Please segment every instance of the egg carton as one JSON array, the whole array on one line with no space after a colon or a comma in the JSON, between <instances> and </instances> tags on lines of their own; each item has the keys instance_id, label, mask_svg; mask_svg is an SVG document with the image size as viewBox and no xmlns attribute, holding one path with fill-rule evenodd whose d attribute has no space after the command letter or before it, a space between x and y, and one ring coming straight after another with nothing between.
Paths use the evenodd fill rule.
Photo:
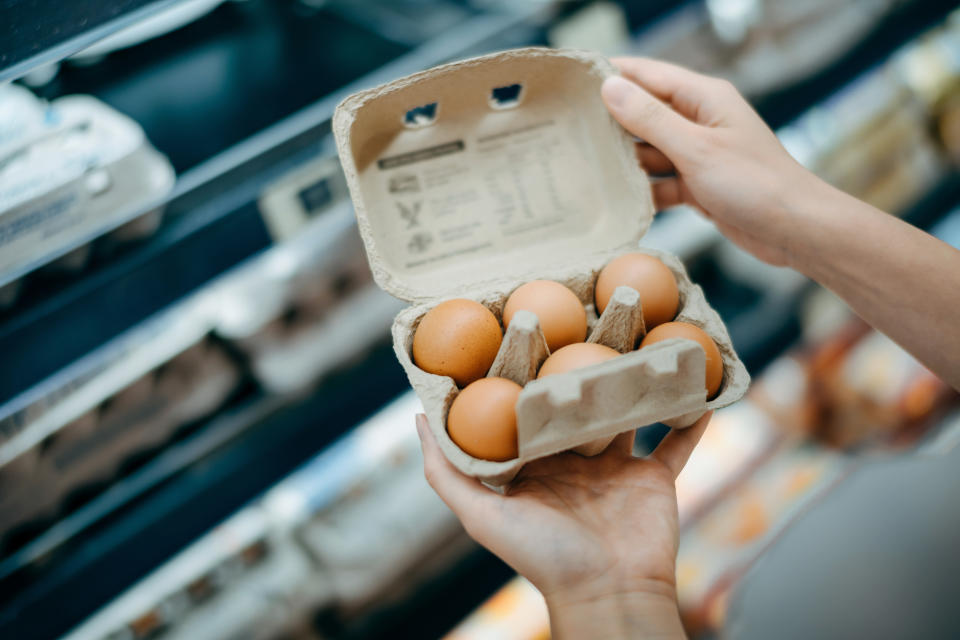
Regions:
<instances>
[{"instance_id":1,"label":"egg carton","mask_svg":"<svg viewBox=\"0 0 960 640\"><path fill-rule=\"evenodd\" d=\"M351 211L348 205L325 215L299 230L299 235L274 248L274 254L247 268L220 290L217 303L217 333L244 354L256 379L269 392L282 395L301 394L317 384L318 380L341 367L364 357L366 351L387 335L392 319L402 307L401 303L374 286Z\"/></svg>"},{"instance_id":2,"label":"egg carton","mask_svg":"<svg viewBox=\"0 0 960 640\"><path fill-rule=\"evenodd\" d=\"M107 233L103 243L105 249L151 235L162 221L162 199L173 187L175 176L169 161L152 147L138 124L91 96L80 95L61 97L48 105L28 95L0 93L0 115L7 112L23 117L22 127L0 127L0 287L0 307L14 303L19 285L24 275L43 266L53 272L83 270L93 250L91 242Z\"/></svg>"},{"instance_id":3,"label":"egg carton","mask_svg":"<svg viewBox=\"0 0 960 640\"><path fill-rule=\"evenodd\" d=\"M112 382L109 378L124 371L109 370L78 388L47 413L37 418L35 426L50 433L0 465L0 538L22 525L50 521L78 495L96 493L104 488L128 462L165 444L184 426L213 413L237 387L240 373L228 355L213 341L202 339L184 347L169 360L159 363L111 393L103 393ZM134 367L136 354L118 364ZM4 449L21 444L15 439L4 444ZM11 455L0 448L0 462ZM19 437L26 439L31 434L25 431Z\"/></svg>"},{"instance_id":4,"label":"egg carton","mask_svg":"<svg viewBox=\"0 0 960 640\"><path fill-rule=\"evenodd\" d=\"M744 395L750 379L718 314L711 308L676 256L638 246L654 215L649 180L637 166L632 138L611 118L600 99L600 84L616 71L611 63L592 52L530 48L503 52L437 67L348 97L334 113L334 133L375 282L391 294L414 305L398 313L392 328L396 353L423 405L433 432L447 458L461 471L495 485L507 482L530 460L572 449L589 456L600 452L618 434L657 421L685 428L706 411L731 404ZM537 380L534 375L549 352L534 314L517 312L507 330L489 375L505 376L525 386L517 402L518 457L503 463L473 458L456 446L446 433L446 415L459 390L451 378L430 374L415 366L411 354L414 333L422 316L437 303L453 298L468 298L484 304L499 318L508 295L520 285L535 279L556 280L571 289L586 307L590 330L588 340L612 347L625 355L599 364ZM621 286L600 318L593 308L594 283L600 270L614 257L637 250L658 257L676 276L681 302L676 319L699 326L715 341L723 358L724 379L718 394L708 401L705 386L705 353L692 341L672 339L633 352L645 332L638 292Z\"/></svg>"}]
</instances>

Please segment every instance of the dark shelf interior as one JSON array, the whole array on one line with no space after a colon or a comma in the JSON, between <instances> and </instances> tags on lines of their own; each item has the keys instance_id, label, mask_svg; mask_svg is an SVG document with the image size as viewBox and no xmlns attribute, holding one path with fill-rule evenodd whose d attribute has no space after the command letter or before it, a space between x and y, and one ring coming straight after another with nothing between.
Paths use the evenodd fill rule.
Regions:
<instances>
[{"instance_id":1,"label":"dark shelf interior","mask_svg":"<svg viewBox=\"0 0 960 640\"><path fill-rule=\"evenodd\" d=\"M4 0L0 5L4 19L0 23L0 81L17 78L39 65L57 61L80 50L96 41L161 9L175 5L178 0L91 0L83 3L65 2L47 2L43 0Z\"/></svg>"},{"instance_id":2,"label":"dark shelf interior","mask_svg":"<svg viewBox=\"0 0 960 640\"><path fill-rule=\"evenodd\" d=\"M114 52L92 66L66 62L57 77L41 91L44 98L88 92L137 121L153 144L169 157L178 175L410 50L329 11L312 9L291 0L253 0L225 3L206 16L167 35L139 46Z\"/></svg>"},{"instance_id":3,"label":"dark shelf interior","mask_svg":"<svg viewBox=\"0 0 960 640\"><path fill-rule=\"evenodd\" d=\"M90 527L83 536L57 548L54 553L0 581L0 638L52 638L61 634L271 486L407 388L407 380L395 357L390 344L376 347L360 364L327 378L312 396L284 407L268 406L269 415L261 416L252 399L235 418L255 421L229 442L166 479ZM50 616L50 603L57 603L57 616ZM267 397L258 402L272 402Z\"/></svg>"},{"instance_id":4,"label":"dark shelf interior","mask_svg":"<svg viewBox=\"0 0 960 640\"><path fill-rule=\"evenodd\" d=\"M291 91L299 100L309 103L295 127L270 127L255 134L257 147L252 154L244 146L250 138L182 174L178 186L167 203L164 224L153 237L116 255L97 257L82 274L58 278L32 273L26 283L42 280L43 286L29 289L15 307L0 316L0 352L23 366L0 371L0 406L118 334L187 295L216 276L270 246L273 242L261 217L257 200L269 184L317 156L334 154L329 125L337 95L329 93L351 78L343 73L319 89ZM465 37L441 50L429 49L403 62L396 72L399 76L454 57L541 41L536 24L521 13L463 26ZM192 136L200 146L213 117L197 118ZM263 114L245 122L247 134L270 123ZM167 143L188 145L190 138L175 134ZM323 19L342 23L346 32L359 28L334 16ZM144 95L170 92L147 83ZM311 84L300 77L283 79L295 85ZM118 93L138 93L117 82ZM230 46L243 49L243 41L226 39ZM281 107L287 116L295 108L292 102ZM228 127L231 136L241 136L241 129ZM130 83L139 84L141 77L133 73ZM241 90L253 91L251 84L241 83ZM107 318L100 312L104 307L113 309ZM313 61L325 59L317 51ZM218 137L217 147L228 140ZM254 96L247 101L264 102ZM317 66L316 77L324 75ZM388 59L378 58L380 66Z\"/></svg>"}]
</instances>

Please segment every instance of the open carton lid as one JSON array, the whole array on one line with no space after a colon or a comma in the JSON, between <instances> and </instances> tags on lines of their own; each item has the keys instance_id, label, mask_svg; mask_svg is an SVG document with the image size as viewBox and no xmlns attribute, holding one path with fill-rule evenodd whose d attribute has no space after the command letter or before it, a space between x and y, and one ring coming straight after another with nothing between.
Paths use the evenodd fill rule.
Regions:
<instances>
[{"instance_id":1,"label":"open carton lid","mask_svg":"<svg viewBox=\"0 0 960 640\"><path fill-rule=\"evenodd\" d=\"M603 80L617 71L604 57L590 52L527 47L452 63L349 96L339 105L334 116L333 129L374 278L382 289L408 302L425 302L461 294L465 286L482 287L543 273L544 269L635 246L652 221L654 210L648 181L637 165L632 139L608 113L599 96Z\"/></svg>"}]
</instances>

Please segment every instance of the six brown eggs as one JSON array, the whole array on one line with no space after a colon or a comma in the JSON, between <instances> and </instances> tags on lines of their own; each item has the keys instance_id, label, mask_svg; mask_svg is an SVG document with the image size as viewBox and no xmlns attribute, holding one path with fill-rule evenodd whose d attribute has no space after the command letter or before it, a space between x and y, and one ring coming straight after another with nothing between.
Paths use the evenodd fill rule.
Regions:
<instances>
[{"instance_id":1,"label":"six brown eggs","mask_svg":"<svg viewBox=\"0 0 960 640\"><path fill-rule=\"evenodd\" d=\"M464 452L476 458L499 461L515 458L517 454L517 422L515 406L523 387L505 378L486 377L499 351L503 334L500 323L492 311L478 302L465 299L453 299L437 304L422 317L414 333L412 353L414 363L425 372L451 377L461 390L452 403L447 419L447 434ZM617 286L627 286L639 291L646 334L639 349L670 338L682 338L698 342L706 354L706 390L708 399L716 396L723 379L722 357L714 341L700 328L690 323L675 321L679 305L679 291L673 272L655 257L639 253L630 253L618 257L606 265L597 278L594 301L598 314L602 314ZM566 372L615 358L620 352L601 344L587 343L587 317L584 305L574 292L560 283L547 280L534 280L519 287L510 294L503 308L503 328L507 327L518 310L532 311L537 316L550 354L539 370L537 378Z\"/></svg>"}]
</instances>

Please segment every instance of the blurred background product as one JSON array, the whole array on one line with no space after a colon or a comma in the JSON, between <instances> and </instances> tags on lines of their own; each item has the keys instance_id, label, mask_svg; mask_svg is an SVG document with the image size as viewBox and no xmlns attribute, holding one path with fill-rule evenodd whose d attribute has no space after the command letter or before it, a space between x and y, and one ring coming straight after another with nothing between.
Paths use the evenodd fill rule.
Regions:
<instances>
[{"instance_id":1,"label":"blurred background product","mask_svg":"<svg viewBox=\"0 0 960 640\"><path fill-rule=\"evenodd\" d=\"M859 44L875 25L904 3L897 0L850 0L839 3L828 0L816 0L800 3L783 0L707 0L703 3L689 3L642 36L636 47L645 54L667 59L732 81L747 97L756 98L802 81L825 68Z\"/></svg>"},{"instance_id":2,"label":"blurred background product","mask_svg":"<svg viewBox=\"0 0 960 640\"><path fill-rule=\"evenodd\" d=\"M330 133L332 109L348 93L450 60L516 46L548 45L657 56L730 79L744 92L798 160L835 185L960 247L960 17L953 3L934 0L865 0L798 2L783 0L590 1L412 0L108 0L85 3L13 3L1 11L0 84L0 349L6 366L0 368L0 637L135 640L146 638L546 638L549 634L543 601L532 586L472 542L425 483L412 417L420 409L390 348L389 326L400 304L373 285ZM745 400L720 412L678 482L682 531L677 579L683 619L692 636L762 637L755 585L781 580L781 541L808 527L881 459L904 463L951 454L960 438L958 396L897 346L862 323L835 297L793 272L760 263L723 239L710 223L687 207L659 214L643 243L679 254L725 320L738 351L757 381ZM655 425L639 431L635 452L649 452L666 429ZM957 512L950 495L934 495L946 515Z\"/></svg>"},{"instance_id":3,"label":"blurred background product","mask_svg":"<svg viewBox=\"0 0 960 640\"><path fill-rule=\"evenodd\" d=\"M0 112L5 119L0 134L0 283L7 292L0 301L1 306L12 306L20 292L22 276L39 267L49 271L77 272L83 269L91 257L95 238L100 250L110 252L112 246L148 237L159 226L163 207L150 208L169 192L175 180L169 162L151 147L139 125L90 96L65 96L47 104L17 85L0 85Z\"/></svg>"}]
</instances>

